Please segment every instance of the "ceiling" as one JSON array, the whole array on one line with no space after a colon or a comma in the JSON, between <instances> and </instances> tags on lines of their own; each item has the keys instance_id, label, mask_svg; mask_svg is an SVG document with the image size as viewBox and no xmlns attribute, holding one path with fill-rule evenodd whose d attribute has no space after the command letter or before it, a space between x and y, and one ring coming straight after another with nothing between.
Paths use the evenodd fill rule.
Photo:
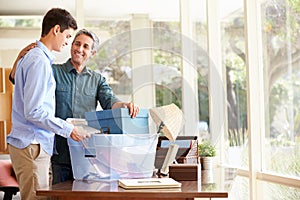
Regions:
<instances>
[{"instance_id":1,"label":"ceiling","mask_svg":"<svg viewBox=\"0 0 300 200\"><path fill-rule=\"evenodd\" d=\"M0 0L0 18L2 17L16 18L19 16L23 18L25 14L30 17L37 16L41 18L48 10L54 7L59 7L67 9L75 18L80 19L126 19L130 18L132 14L148 14L151 20L171 20L179 21L180 15L180 2L185 0L109 0ZM21 31L18 36L13 35L5 36L5 32L2 30L0 41L0 49L18 49L24 46L34 39L40 35L33 34L28 39ZM210 0L189 0L190 4L190 9L189 11L193 20L206 20L206 1ZM220 13L221 17L227 16L243 6L243 0L227 0L225 1L220 1ZM39 34L39 30L35 32Z\"/></svg>"},{"instance_id":2,"label":"ceiling","mask_svg":"<svg viewBox=\"0 0 300 200\"><path fill-rule=\"evenodd\" d=\"M107 0L8 0L0 0L0 17L10 15L10 16L27 15L38 15L43 16L46 12L48 10L54 7L61 7L66 9L72 13L73 15L77 17L76 12L76 8L83 9L84 18L127 18L132 14L149 14L150 19L158 19L179 20L179 10L180 0ZM225 1L219 1L221 17L223 17L243 6L243 0L227 0ZM206 9L206 0L190 0L190 11L192 18L205 19L206 13L200 11Z\"/></svg>"},{"instance_id":3,"label":"ceiling","mask_svg":"<svg viewBox=\"0 0 300 200\"><path fill-rule=\"evenodd\" d=\"M131 14L136 13L147 13L153 18L164 18L169 19L174 18L179 16L179 0L128 0L130 1L122 0L25 0L9 0L11 1L4 0L0 0L0 15L44 15L47 10L54 7L61 7L66 9L76 16L76 4L81 9L83 9L85 17L98 18L122 18L126 17ZM168 11L172 10L172 12L166 11L166 7Z\"/></svg>"}]
</instances>

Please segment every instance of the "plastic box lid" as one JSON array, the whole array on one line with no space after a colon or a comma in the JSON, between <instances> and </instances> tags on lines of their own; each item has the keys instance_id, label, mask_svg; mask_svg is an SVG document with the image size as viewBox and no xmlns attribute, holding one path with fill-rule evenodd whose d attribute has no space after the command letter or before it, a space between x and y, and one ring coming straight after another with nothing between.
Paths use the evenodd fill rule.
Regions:
<instances>
[{"instance_id":1,"label":"plastic box lid","mask_svg":"<svg viewBox=\"0 0 300 200\"><path fill-rule=\"evenodd\" d=\"M127 108L115 108L117 109L103 110L99 111L87 112L85 114L85 118L88 120L102 119L121 118L131 118L130 114L129 113L129 109ZM148 118L148 109L141 109L136 117L137 118Z\"/></svg>"},{"instance_id":2,"label":"plastic box lid","mask_svg":"<svg viewBox=\"0 0 300 200\"><path fill-rule=\"evenodd\" d=\"M126 108L117 108L115 109L98 111L88 112L85 113L85 118L89 126L90 126L99 130L100 129L104 131L108 132L112 134L144 134L149 133L149 125L148 118L149 114L148 109L141 109L138 115L133 119L129 114L129 110Z\"/></svg>"}]
</instances>

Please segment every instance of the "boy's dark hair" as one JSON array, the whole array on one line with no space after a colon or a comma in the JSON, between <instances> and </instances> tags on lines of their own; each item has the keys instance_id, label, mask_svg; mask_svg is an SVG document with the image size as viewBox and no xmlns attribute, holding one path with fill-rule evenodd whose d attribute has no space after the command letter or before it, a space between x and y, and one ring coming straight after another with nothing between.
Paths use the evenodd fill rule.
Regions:
<instances>
[{"instance_id":1,"label":"boy's dark hair","mask_svg":"<svg viewBox=\"0 0 300 200\"><path fill-rule=\"evenodd\" d=\"M77 29L77 23L76 21L70 13L64 9L58 8L53 8L47 12L43 19L42 26L42 31L41 35L42 37L48 34L52 27L56 26L54 25L59 25L60 27L60 31L62 32L67 29L71 28L75 30Z\"/></svg>"}]
</instances>

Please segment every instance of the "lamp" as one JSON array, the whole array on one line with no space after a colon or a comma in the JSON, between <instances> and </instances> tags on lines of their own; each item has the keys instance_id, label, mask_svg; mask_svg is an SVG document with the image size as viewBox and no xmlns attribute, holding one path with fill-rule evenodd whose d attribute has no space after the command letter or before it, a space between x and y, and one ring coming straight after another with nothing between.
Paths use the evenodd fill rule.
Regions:
<instances>
[{"instance_id":1,"label":"lamp","mask_svg":"<svg viewBox=\"0 0 300 200\"><path fill-rule=\"evenodd\" d=\"M170 141L174 142L176 139L178 135L183 128L184 122L183 114L181 110L173 103L168 105L149 109L150 114L155 123L158 125L158 133L161 131Z\"/></svg>"},{"instance_id":2,"label":"lamp","mask_svg":"<svg viewBox=\"0 0 300 200\"><path fill-rule=\"evenodd\" d=\"M158 125L158 129L157 133L158 133L162 132L171 142L175 141L179 133L182 129L184 124L184 120L182 111L173 103L168 105L160 107L157 107L149 109L150 114L155 123ZM179 147L177 144L170 144L169 148L161 169L160 168L158 174L167 175L169 171L169 167L175 160L176 155L178 151Z\"/></svg>"}]
</instances>

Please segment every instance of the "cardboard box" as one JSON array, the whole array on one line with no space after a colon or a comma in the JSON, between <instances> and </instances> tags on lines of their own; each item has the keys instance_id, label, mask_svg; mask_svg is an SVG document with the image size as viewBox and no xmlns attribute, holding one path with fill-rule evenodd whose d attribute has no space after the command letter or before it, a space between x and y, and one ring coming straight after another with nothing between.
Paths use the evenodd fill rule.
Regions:
<instances>
[{"instance_id":1,"label":"cardboard box","mask_svg":"<svg viewBox=\"0 0 300 200\"><path fill-rule=\"evenodd\" d=\"M201 165L197 164L173 164L169 166L169 177L174 179L178 181L196 181L201 180Z\"/></svg>"},{"instance_id":2,"label":"cardboard box","mask_svg":"<svg viewBox=\"0 0 300 200\"><path fill-rule=\"evenodd\" d=\"M131 178L147 178L152 177L154 169L154 164L158 134L151 135L147 134L92 134L91 137L80 142L76 142L68 137L68 142L70 151L72 168L74 177L77 180L97 180L108 179Z\"/></svg>"},{"instance_id":3,"label":"cardboard box","mask_svg":"<svg viewBox=\"0 0 300 200\"><path fill-rule=\"evenodd\" d=\"M118 108L116 109L99 111L91 112L87 112L85 115L86 120L89 126L90 126L97 129L101 129L105 132L107 132L113 134L144 134L149 133L148 115L148 109L140 109L140 111L136 118L132 118L129 114L129 110L126 108Z\"/></svg>"}]
</instances>

